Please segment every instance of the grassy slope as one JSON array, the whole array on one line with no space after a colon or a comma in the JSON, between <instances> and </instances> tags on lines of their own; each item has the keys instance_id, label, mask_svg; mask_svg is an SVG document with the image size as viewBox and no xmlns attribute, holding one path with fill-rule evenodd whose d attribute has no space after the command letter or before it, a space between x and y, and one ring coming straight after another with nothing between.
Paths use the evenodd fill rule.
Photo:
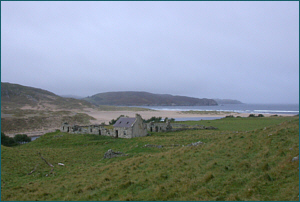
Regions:
<instances>
[{"instance_id":1,"label":"grassy slope","mask_svg":"<svg viewBox=\"0 0 300 202\"><path fill-rule=\"evenodd\" d=\"M162 133L157 133L147 137L128 139L113 139L109 137L90 135L75 135L57 132L48 134L28 144L13 148L1 147L1 176L1 200L208 200L299 200L299 161L291 162L292 158L299 155L299 117L275 117L273 118L233 118L210 121L201 121L196 124L217 126L220 130L204 131L198 130ZM148 144L166 145L175 144L186 145L200 140L206 144L195 147L182 147L144 148L143 145ZM124 152L130 156L102 160L104 153L109 149ZM38 151L54 166L54 174L49 174L51 169L37 154ZM36 171L31 175L26 175L37 165ZM66 166L58 166L57 163L64 163Z\"/></svg>"},{"instance_id":2,"label":"grassy slope","mask_svg":"<svg viewBox=\"0 0 300 202\"><path fill-rule=\"evenodd\" d=\"M86 107L94 107L92 104L86 101L72 98L65 98L58 96L51 92L44 90L36 88L21 85L17 84L5 83L1 83L1 110L8 109L6 110L12 109L19 108L27 106L35 107L39 109L45 109L49 108L49 105L61 109L73 109L75 108L82 109Z\"/></svg>"},{"instance_id":3,"label":"grassy slope","mask_svg":"<svg viewBox=\"0 0 300 202\"><path fill-rule=\"evenodd\" d=\"M25 117L17 118L1 118L1 130L7 133L16 132L27 132L33 130L38 130L50 128L59 128L62 123L67 122L71 124L90 124L90 120L95 120L95 118L84 113L75 113L75 114L68 111L60 111L56 112L51 112L39 114L24 118Z\"/></svg>"}]
</instances>

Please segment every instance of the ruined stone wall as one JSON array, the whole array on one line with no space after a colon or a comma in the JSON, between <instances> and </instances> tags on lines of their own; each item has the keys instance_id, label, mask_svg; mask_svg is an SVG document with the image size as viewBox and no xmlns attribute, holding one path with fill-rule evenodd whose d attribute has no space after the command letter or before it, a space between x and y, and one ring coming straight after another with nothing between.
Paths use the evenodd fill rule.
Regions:
<instances>
[{"instance_id":1,"label":"ruined stone wall","mask_svg":"<svg viewBox=\"0 0 300 202\"><path fill-rule=\"evenodd\" d=\"M67 123L63 123L60 130L63 132L69 132L69 127L71 126Z\"/></svg>"},{"instance_id":2,"label":"ruined stone wall","mask_svg":"<svg viewBox=\"0 0 300 202\"><path fill-rule=\"evenodd\" d=\"M98 125L81 126L75 125L71 126L67 123L63 123L61 127L61 131L64 132L66 132L74 134L91 134L100 135L109 136L113 136L113 130L109 130L102 126Z\"/></svg>"},{"instance_id":3,"label":"ruined stone wall","mask_svg":"<svg viewBox=\"0 0 300 202\"><path fill-rule=\"evenodd\" d=\"M147 136L148 132L147 131L147 126L143 121L140 115L137 114L136 117L136 121L133 126L132 138L133 137L140 137Z\"/></svg>"},{"instance_id":4,"label":"ruined stone wall","mask_svg":"<svg viewBox=\"0 0 300 202\"><path fill-rule=\"evenodd\" d=\"M132 128L119 127L115 127L113 130L114 134L114 137L119 138L131 138L133 137L133 133Z\"/></svg>"},{"instance_id":5,"label":"ruined stone wall","mask_svg":"<svg viewBox=\"0 0 300 202\"><path fill-rule=\"evenodd\" d=\"M147 130L151 132L163 132L172 131L172 127L169 120L165 121L167 122L159 123L151 122L147 124Z\"/></svg>"}]
</instances>

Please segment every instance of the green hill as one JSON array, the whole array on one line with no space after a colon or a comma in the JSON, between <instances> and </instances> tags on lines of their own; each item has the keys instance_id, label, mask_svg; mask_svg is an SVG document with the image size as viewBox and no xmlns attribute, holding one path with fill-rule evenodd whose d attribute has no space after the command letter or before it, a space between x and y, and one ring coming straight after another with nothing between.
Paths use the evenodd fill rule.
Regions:
<instances>
[{"instance_id":1,"label":"green hill","mask_svg":"<svg viewBox=\"0 0 300 202\"><path fill-rule=\"evenodd\" d=\"M24 86L17 84L5 83L1 83L1 131L8 133L16 133L27 132L37 130L47 130L51 128L58 128L62 122L68 121L75 124L88 124L94 118L82 112L87 108L95 108L97 107L86 101L70 98L65 98L58 96L51 92L36 88Z\"/></svg>"},{"instance_id":2,"label":"green hill","mask_svg":"<svg viewBox=\"0 0 300 202\"><path fill-rule=\"evenodd\" d=\"M37 88L30 87L24 86L18 84L14 84L1 82L1 109L10 109L21 108L27 106L32 108L45 109L53 108L60 109L77 109L75 108L81 109L87 107L94 107L92 104L86 101L72 98L64 98L57 95L51 92Z\"/></svg>"},{"instance_id":3,"label":"green hill","mask_svg":"<svg viewBox=\"0 0 300 202\"><path fill-rule=\"evenodd\" d=\"M135 106L173 106L171 105L178 106L203 106L218 105L216 101L209 99L204 98L202 99L183 96L175 96L167 94L154 94L146 92L125 91L123 92L109 92L96 94L89 97L83 99L97 105L112 105Z\"/></svg>"},{"instance_id":4,"label":"green hill","mask_svg":"<svg viewBox=\"0 0 300 202\"><path fill-rule=\"evenodd\" d=\"M212 125L220 130L191 130L176 132L154 133L150 136L130 139L118 139L105 136L72 134L57 132L47 134L30 143L12 148L1 146L1 201L75 201L167 201L283 201L299 201L299 160L292 161L293 158L299 155L299 117L268 117L256 118L226 118L218 120L208 121L187 122L186 124ZM128 155L109 159L103 159L104 153L110 149L122 152ZM198 146L188 146L186 145L200 141L204 143ZM155 145L162 145L162 147L144 147L148 144ZM55 167L50 167L41 157L39 152L46 161Z\"/></svg>"}]
</instances>

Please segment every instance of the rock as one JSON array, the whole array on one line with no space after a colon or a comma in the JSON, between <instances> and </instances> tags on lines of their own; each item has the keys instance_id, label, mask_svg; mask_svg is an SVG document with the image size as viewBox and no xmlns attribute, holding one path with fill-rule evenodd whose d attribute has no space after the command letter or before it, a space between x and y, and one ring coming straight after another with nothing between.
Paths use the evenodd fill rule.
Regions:
<instances>
[{"instance_id":1,"label":"rock","mask_svg":"<svg viewBox=\"0 0 300 202\"><path fill-rule=\"evenodd\" d=\"M197 142L186 145L189 146L197 146L201 144L203 144L203 142L199 141Z\"/></svg>"},{"instance_id":2,"label":"rock","mask_svg":"<svg viewBox=\"0 0 300 202\"><path fill-rule=\"evenodd\" d=\"M164 146L160 145L153 145L147 144L143 147L153 147L162 148Z\"/></svg>"},{"instance_id":3,"label":"rock","mask_svg":"<svg viewBox=\"0 0 300 202\"><path fill-rule=\"evenodd\" d=\"M295 157L292 159L292 162L297 161L299 161L299 156Z\"/></svg>"},{"instance_id":4,"label":"rock","mask_svg":"<svg viewBox=\"0 0 300 202\"><path fill-rule=\"evenodd\" d=\"M109 149L104 155L104 160L106 158L110 159L111 158L122 156L126 156L128 155L121 153L123 152L116 151L118 152L115 152L111 149Z\"/></svg>"},{"instance_id":5,"label":"rock","mask_svg":"<svg viewBox=\"0 0 300 202\"><path fill-rule=\"evenodd\" d=\"M219 129L218 128L211 126L207 126L209 127L205 127L205 129L215 130Z\"/></svg>"}]
</instances>

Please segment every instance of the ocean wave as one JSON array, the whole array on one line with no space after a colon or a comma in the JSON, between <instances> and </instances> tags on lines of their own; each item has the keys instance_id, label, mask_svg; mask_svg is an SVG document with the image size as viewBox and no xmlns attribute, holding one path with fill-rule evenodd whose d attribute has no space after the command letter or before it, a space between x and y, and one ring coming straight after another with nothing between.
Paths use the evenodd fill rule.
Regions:
<instances>
[{"instance_id":1,"label":"ocean wave","mask_svg":"<svg viewBox=\"0 0 300 202\"><path fill-rule=\"evenodd\" d=\"M293 111L279 110L252 110L255 112L270 113L299 113L299 111Z\"/></svg>"},{"instance_id":2,"label":"ocean wave","mask_svg":"<svg viewBox=\"0 0 300 202\"><path fill-rule=\"evenodd\" d=\"M211 106L149 106L145 108L147 108L155 110L170 111L202 111L206 112L215 111L231 112L242 113L251 113L272 114L299 114L299 105L285 105L279 104L281 105L269 104L271 105L265 104L243 104L241 105L233 105Z\"/></svg>"}]
</instances>

